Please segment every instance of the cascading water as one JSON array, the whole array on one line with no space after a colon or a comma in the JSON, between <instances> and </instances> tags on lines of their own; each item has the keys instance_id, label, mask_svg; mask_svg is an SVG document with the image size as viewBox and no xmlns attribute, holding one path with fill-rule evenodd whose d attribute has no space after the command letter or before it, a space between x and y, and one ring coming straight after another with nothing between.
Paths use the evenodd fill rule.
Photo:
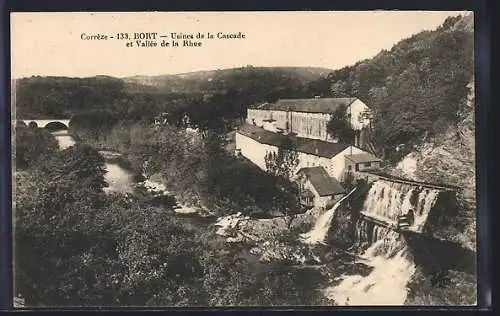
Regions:
<instances>
[{"instance_id":1,"label":"cascading water","mask_svg":"<svg viewBox=\"0 0 500 316\"><path fill-rule=\"evenodd\" d=\"M377 227L374 231L373 235L373 239L377 239L365 252L362 257L363 261L374 269L367 276L355 275L344 276L343 280L336 286L325 289L325 295L330 298L335 300L339 305L403 305L406 299L407 291L406 286L410 278L415 271L415 265L412 260L407 247L403 236L389 229L381 227Z\"/></svg>"},{"instance_id":2,"label":"cascading water","mask_svg":"<svg viewBox=\"0 0 500 316\"><path fill-rule=\"evenodd\" d=\"M384 180L379 180L374 182L363 205L362 213L371 217L382 220L389 223L393 223L397 222L399 216L403 215L411 209L414 213L414 223L408 228L414 231L421 233L430 211L438 198L439 190L426 188L422 188L412 185Z\"/></svg>"},{"instance_id":3,"label":"cascading water","mask_svg":"<svg viewBox=\"0 0 500 316\"><path fill-rule=\"evenodd\" d=\"M321 215L320 215L313 228L308 232L300 235L301 241L305 243L310 244L324 243L327 234L336 211L343 201L353 193L357 189L355 188L337 202L333 207L329 209Z\"/></svg>"},{"instance_id":4,"label":"cascading water","mask_svg":"<svg viewBox=\"0 0 500 316\"><path fill-rule=\"evenodd\" d=\"M415 271L415 266L404 236L390 228L381 226L361 218L356 224L356 232L359 246L363 248L368 247L361 257L364 263L373 268L369 275L365 276L357 275L344 276L338 285L325 289L325 295L334 300L340 305L403 305L407 295L407 283ZM421 232L427 218L438 197L439 190L415 187L408 184L398 183L382 180L378 180L371 187L362 208L362 213L368 216L388 223L396 222L399 216L405 213L410 209L414 210L415 219L414 224L410 229Z\"/></svg>"}]
</instances>

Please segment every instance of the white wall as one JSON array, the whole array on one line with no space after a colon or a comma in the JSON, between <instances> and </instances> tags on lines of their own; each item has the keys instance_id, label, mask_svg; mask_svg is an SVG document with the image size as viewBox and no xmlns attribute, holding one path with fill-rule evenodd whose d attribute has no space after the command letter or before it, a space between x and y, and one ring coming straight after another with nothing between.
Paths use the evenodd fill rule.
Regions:
<instances>
[{"instance_id":1,"label":"white wall","mask_svg":"<svg viewBox=\"0 0 500 316\"><path fill-rule=\"evenodd\" d=\"M365 151L353 146L349 146L334 157L330 160L330 168L327 169L327 171L331 177L333 177L339 181L341 181L341 178L346 168L345 157L347 155L351 155L351 148L352 150L352 154L366 153L365 152Z\"/></svg>"},{"instance_id":2,"label":"white wall","mask_svg":"<svg viewBox=\"0 0 500 316\"><path fill-rule=\"evenodd\" d=\"M289 126L293 132L297 133L297 136L314 139L319 139L329 141L335 141L327 134L327 125L331 118L331 113L326 113L290 112L275 110L247 109L247 123L252 124L254 119L257 126L259 126L271 131L275 131L277 127L284 128L287 120L289 121ZM369 120L362 117L363 112L370 111L369 107L358 99L349 105L347 110L351 115L351 123L354 129L361 129L369 125ZM269 119L271 118L276 121L268 123L263 122L264 119Z\"/></svg>"},{"instance_id":3,"label":"white wall","mask_svg":"<svg viewBox=\"0 0 500 316\"><path fill-rule=\"evenodd\" d=\"M236 149L240 149L242 155L251 161L258 166L263 170L266 170L265 160L265 156L268 151L272 151L277 152L277 147L268 145L266 144L262 144L248 137L237 132L235 137L236 145Z\"/></svg>"},{"instance_id":4,"label":"white wall","mask_svg":"<svg viewBox=\"0 0 500 316\"><path fill-rule=\"evenodd\" d=\"M295 112L291 112L292 119L291 126L292 131L296 133L300 137L315 139L327 140L328 136L326 127L328 123L331 118L331 114L319 113Z\"/></svg>"},{"instance_id":5,"label":"white wall","mask_svg":"<svg viewBox=\"0 0 500 316\"><path fill-rule=\"evenodd\" d=\"M328 158L312 155L305 153L299 152L298 155L299 163L296 171L297 171L301 168L320 166L324 167L326 170L330 165L330 159Z\"/></svg>"},{"instance_id":6,"label":"white wall","mask_svg":"<svg viewBox=\"0 0 500 316\"><path fill-rule=\"evenodd\" d=\"M327 204L332 200L332 196L327 196L321 197L316 191L308 179L304 183L304 189L309 189L314 195L313 201L314 205L314 207L326 207Z\"/></svg>"},{"instance_id":7,"label":"white wall","mask_svg":"<svg viewBox=\"0 0 500 316\"><path fill-rule=\"evenodd\" d=\"M362 116L363 113L370 110L367 105L362 102L362 101L358 99L351 103L350 105L347 109L347 113L351 113L351 122L353 129L359 130L369 125L369 120L367 119L363 119Z\"/></svg>"},{"instance_id":8,"label":"white wall","mask_svg":"<svg viewBox=\"0 0 500 316\"><path fill-rule=\"evenodd\" d=\"M296 172L301 168L319 166L324 167L328 174L339 181L342 181L342 176L347 167L345 159L346 155L365 153L365 151L353 146L349 146L334 157L330 159L300 152L298 154L299 163L295 171ZM248 137L237 132L235 137L236 143L236 149L240 149L242 155L264 170L266 170L265 159L267 152L271 151L278 152L278 147L260 143Z\"/></svg>"},{"instance_id":9,"label":"white wall","mask_svg":"<svg viewBox=\"0 0 500 316\"><path fill-rule=\"evenodd\" d=\"M326 208L328 204L331 204L332 198L332 196L326 196L322 197L318 196L315 196L314 201L314 205L315 207L319 207Z\"/></svg>"},{"instance_id":10,"label":"white wall","mask_svg":"<svg viewBox=\"0 0 500 316\"><path fill-rule=\"evenodd\" d=\"M262 127L266 130L276 133L278 131L276 127L276 122L274 121L272 122L264 122L262 123Z\"/></svg>"},{"instance_id":11,"label":"white wall","mask_svg":"<svg viewBox=\"0 0 500 316\"><path fill-rule=\"evenodd\" d=\"M246 122L249 124L253 124L253 120L255 120L255 125L263 128L264 122L265 124L264 120L269 119L273 116L272 115L271 111L256 109L247 109L247 115Z\"/></svg>"}]
</instances>

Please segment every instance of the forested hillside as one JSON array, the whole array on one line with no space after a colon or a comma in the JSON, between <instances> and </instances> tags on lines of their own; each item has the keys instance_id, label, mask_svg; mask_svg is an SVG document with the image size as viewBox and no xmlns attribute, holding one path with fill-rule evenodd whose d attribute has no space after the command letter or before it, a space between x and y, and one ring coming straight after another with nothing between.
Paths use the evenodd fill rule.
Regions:
<instances>
[{"instance_id":1,"label":"forested hillside","mask_svg":"<svg viewBox=\"0 0 500 316\"><path fill-rule=\"evenodd\" d=\"M100 76L85 78L51 77L44 77L37 76L17 80L16 95L16 116L22 118L56 118L60 117L65 118L79 113L97 110L112 112L118 115L132 117L148 113L157 113L176 106L179 100L186 102L201 98L199 94L166 93L141 87L135 92L128 92L128 87L123 80L107 76Z\"/></svg>"},{"instance_id":2,"label":"forested hillside","mask_svg":"<svg viewBox=\"0 0 500 316\"><path fill-rule=\"evenodd\" d=\"M185 74L147 77L135 77L120 79L107 76L100 76L85 78L51 77L38 77L24 78L17 80L16 103L17 116L22 118L67 117L91 110L96 110L113 113L113 116L120 120L125 118L133 120L149 119L163 112L171 113L173 122L177 120L187 111L201 127L220 127L208 121L210 117L217 117L227 121L245 116L247 105L257 102L271 100L283 97L301 97L310 96L308 83L327 74L329 70L318 68L287 68L275 67L271 68L246 66L246 67L213 71L203 71Z\"/></svg>"},{"instance_id":3,"label":"forested hillside","mask_svg":"<svg viewBox=\"0 0 500 316\"><path fill-rule=\"evenodd\" d=\"M473 53L473 16L449 17L437 30L421 32L401 41L389 50L384 50L374 57L326 74L329 70L320 68L280 67L245 67L230 69L148 77L132 77L121 79L103 76L89 78L37 77L19 79L17 89L17 116L25 118L32 117L65 117L85 111L97 110L89 119L100 117L104 111L116 121L151 119L159 113L168 111L171 122L176 123L187 112L199 127L217 130L225 130L233 124L234 120L245 116L247 106L256 102L271 101L281 98L298 98L317 96L359 97L374 110L372 140L381 155L395 162L411 151L415 145L421 142L423 136L430 136L441 133L451 124L456 124L459 119L458 115L469 90L466 86L474 76Z\"/></svg>"},{"instance_id":4,"label":"forested hillside","mask_svg":"<svg viewBox=\"0 0 500 316\"><path fill-rule=\"evenodd\" d=\"M372 138L381 155L384 148L390 158L396 161L412 150L412 145L418 143L424 135L440 134L450 124L455 124L459 121L458 113L463 105L469 90L467 86L474 74L473 53L473 15L449 17L437 30L421 32L399 42L389 50L384 50L371 59L360 61L354 65L337 70L312 85L316 94L341 97L348 96L357 96L375 111ZM396 153L394 149L401 144L408 145L395 156L390 155Z\"/></svg>"},{"instance_id":5,"label":"forested hillside","mask_svg":"<svg viewBox=\"0 0 500 316\"><path fill-rule=\"evenodd\" d=\"M124 78L124 81L131 85L131 90L137 84L154 87L169 92L197 92L204 93L211 92L215 93L223 91L234 90L242 91L262 87L272 90L276 82L282 82L284 88L287 87L291 89L300 90L300 86L327 76L333 70L329 69L310 67L259 67L248 66L244 67L209 71L201 71L172 75L146 76L137 76Z\"/></svg>"}]
</instances>

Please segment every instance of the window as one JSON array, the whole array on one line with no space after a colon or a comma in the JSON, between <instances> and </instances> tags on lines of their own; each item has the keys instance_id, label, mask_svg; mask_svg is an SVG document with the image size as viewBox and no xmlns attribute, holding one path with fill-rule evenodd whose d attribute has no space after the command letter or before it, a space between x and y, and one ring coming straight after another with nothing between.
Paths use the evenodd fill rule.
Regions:
<instances>
[{"instance_id":1,"label":"window","mask_svg":"<svg viewBox=\"0 0 500 316\"><path fill-rule=\"evenodd\" d=\"M363 165L366 167L371 167L371 162L367 162Z\"/></svg>"}]
</instances>

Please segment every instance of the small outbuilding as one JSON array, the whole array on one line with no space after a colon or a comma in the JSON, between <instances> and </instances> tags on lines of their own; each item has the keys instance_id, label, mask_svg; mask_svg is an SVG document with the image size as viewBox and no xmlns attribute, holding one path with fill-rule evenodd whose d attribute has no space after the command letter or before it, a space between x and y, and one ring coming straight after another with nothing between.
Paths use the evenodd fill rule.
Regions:
<instances>
[{"instance_id":1,"label":"small outbuilding","mask_svg":"<svg viewBox=\"0 0 500 316\"><path fill-rule=\"evenodd\" d=\"M365 152L366 153L359 153L345 156L345 165L348 170L356 171L360 171L379 170L381 166L379 165L383 160L369 153Z\"/></svg>"},{"instance_id":2,"label":"small outbuilding","mask_svg":"<svg viewBox=\"0 0 500 316\"><path fill-rule=\"evenodd\" d=\"M328 207L332 205L346 193L346 191L340 183L334 178L329 176L323 167L319 166L313 167L301 168L297 173L296 181L298 182L300 190L300 199L302 204L307 207Z\"/></svg>"}]
</instances>

